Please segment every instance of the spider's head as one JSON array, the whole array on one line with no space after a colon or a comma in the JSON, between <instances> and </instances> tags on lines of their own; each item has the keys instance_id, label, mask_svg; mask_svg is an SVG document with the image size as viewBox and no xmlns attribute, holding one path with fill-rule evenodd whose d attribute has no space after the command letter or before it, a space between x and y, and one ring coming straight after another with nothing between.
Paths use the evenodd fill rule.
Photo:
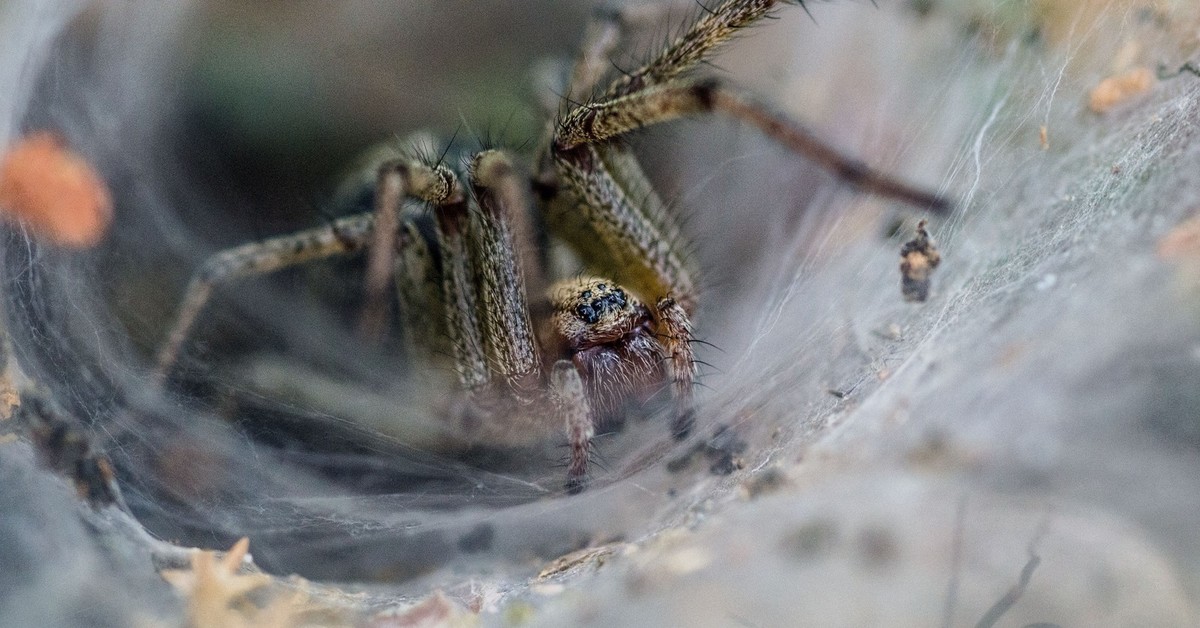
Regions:
<instances>
[{"instance_id":1,"label":"spider's head","mask_svg":"<svg viewBox=\"0 0 1200 628\"><path fill-rule=\"evenodd\" d=\"M639 326L648 313L645 307L632 295L610 280L601 278L580 278L582 279L560 282L550 289L550 300L554 311L553 320L558 332L575 349L617 341Z\"/></svg>"}]
</instances>

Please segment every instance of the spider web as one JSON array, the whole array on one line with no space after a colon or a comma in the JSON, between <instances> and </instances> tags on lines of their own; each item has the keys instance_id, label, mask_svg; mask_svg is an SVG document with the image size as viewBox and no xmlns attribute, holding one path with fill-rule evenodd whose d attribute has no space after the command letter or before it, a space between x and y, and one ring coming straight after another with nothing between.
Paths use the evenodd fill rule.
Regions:
<instances>
[{"instance_id":1,"label":"spider web","mask_svg":"<svg viewBox=\"0 0 1200 628\"><path fill-rule=\"evenodd\" d=\"M727 477L709 474L707 460L672 442L654 416L600 440L597 485L580 497L562 495L557 443L520 451L440 451L416 446L388 417L421 415L442 394L402 384L412 369L388 347L364 347L352 332L357 263L335 262L224 287L204 317L183 385L165 395L149 385L150 357L190 271L215 249L322 221L318 203L291 189L278 193L294 214L255 214L266 193L224 190L226 172L196 156L222 143L193 145L196 97L237 107L236 94L197 95L177 77L189 69L185 32L211 15L178 0L145 11L62 2L4 6L1 73L16 88L0 95L4 138L35 128L55 128L100 166L117 194L117 224L103 248L84 254L57 251L11 229L3 240L7 323L22 370L90 428L115 463L131 511L152 535L183 545L223 548L248 535L256 562L266 569L367 590L381 607L438 586L480 597L489 613L521 598L547 626L573 623L584 604L579 596L530 593L526 582L544 563L581 546L609 543L639 551L597 572L560 574L553 583L587 583L594 621L616 624L719 617L753 625L826 623L856 599L856 623L976 622L1012 586L1030 555L1042 557L1011 612L1025 622L1186 624L1200 598L1197 543L1200 359L1195 260L1163 260L1157 241L1200 208L1200 150L1191 137L1200 118L1200 80L1186 73L1101 116L1086 111L1086 93L1119 65L1180 64L1196 56L1187 7L1081 3L1061 11L983 2L934 7L923 17L910 6L834 3L790 11L735 43L716 65L868 163L956 196L957 213L930 226L943 257L929 302L915 306L900 299L896 251L912 235L915 213L854 192L743 127L721 120L687 121L631 140L662 192L684 214L702 276L703 437L721 424L738 429L745 469ZM75 610L116 624L133 615L176 612L138 550L106 550L100 514L80 516L61 481L35 467L28 450L0 443L0 485L8 518L0 526L0 552L13 558L0 623L72 623ZM496 87L474 74L470 92L414 73L402 77L424 106L384 106L401 134L422 124L455 123L476 105L446 103ZM411 55L453 30L518 17L489 4L477 22L444 25L417 7ZM348 3L328 20L324 40L385 30L368 4ZM540 55L571 55L574 30L494 62L517 76ZM316 103L339 83L301 82ZM489 124L468 119L463 148ZM294 54L346 71L319 50ZM496 125L514 116L498 107Z\"/></svg>"}]
</instances>

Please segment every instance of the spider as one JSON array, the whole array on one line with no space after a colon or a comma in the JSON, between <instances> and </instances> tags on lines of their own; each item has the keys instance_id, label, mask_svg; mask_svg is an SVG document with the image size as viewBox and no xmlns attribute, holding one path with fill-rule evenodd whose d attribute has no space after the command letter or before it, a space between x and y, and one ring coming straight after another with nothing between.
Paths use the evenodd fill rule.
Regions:
<instances>
[{"instance_id":1,"label":"spider","mask_svg":"<svg viewBox=\"0 0 1200 628\"><path fill-rule=\"evenodd\" d=\"M389 318L389 286L394 284L402 320L414 344L447 343L460 387L448 422L472 441L493 444L544 438L565 430L570 450L565 489L576 493L587 485L590 445L597 429L647 400L665 385L671 391L670 433L680 440L693 430L696 363L693 351L693 319L698 303L695 272L687 260L678 219L653 190L634 155L621 139L641 129L696 114L723 114L742 121L863 190L940 212L950 207L944 198L905 184L851 160L747 93L714 78L696 78L691 71L742 29L767 16L776 0L726 0L704 12L691 26L638 69L608 78L611 57L628 30L660 11L644 7L599 10L591 20L556 117L548 123L527 175L509 151L490 149L465 158L461 174L445 164L393 150L374 171L372 211L335 220L326 226L255 242L214 254L194 275L157 361L160 381L170 376L193 325L216 285L237 277L267 273L315 259L368 251L362 328L368 337L378 336ZM575 251L585 270L567 279L549 279L545 250L535 245L544 230ZM404 210L406 200L421 201L429 213ZM431 215L432 230L420 224Z\"/></svg>"}]
</instances>

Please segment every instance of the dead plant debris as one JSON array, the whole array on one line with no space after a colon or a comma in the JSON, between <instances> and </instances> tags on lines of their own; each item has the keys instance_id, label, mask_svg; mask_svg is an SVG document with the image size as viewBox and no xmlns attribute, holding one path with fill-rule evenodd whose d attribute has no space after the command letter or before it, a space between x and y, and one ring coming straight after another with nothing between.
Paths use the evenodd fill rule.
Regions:
<instances>
[{"instance_id":1,"label":"dead plant debris","mask_svg":"<svg viewBox=\"0 0 1200 628\"><path fill-rule=\"evenodd\" d=\"M900 254L903 260L900 267L902 277L901 290L905 300L911 302L925 302L929 296L931 283L930 276L941 260L940 254L933 242L927 229L927 220L921 220L916 226L916 237L903 245Z\"/></svg>"},{"instance_id":2,"label":"dead plant debris","mask_svg":"<svg viewBox=\"0 0 1200 628\"><path fill-rule=\"evenodd\" d=\"M284 628L303 625L344 626L354 625L353 619L342 610L314 602L304 587L306 583L298 579L300 586L285 586L267 574L258 571L248 560L249 539L244 537L222 555L215 551L194 550L189 569L164 569L159 574L185 598L187 626L195 628L249 628L253 627Z\"/></svg>"}]
</instances>

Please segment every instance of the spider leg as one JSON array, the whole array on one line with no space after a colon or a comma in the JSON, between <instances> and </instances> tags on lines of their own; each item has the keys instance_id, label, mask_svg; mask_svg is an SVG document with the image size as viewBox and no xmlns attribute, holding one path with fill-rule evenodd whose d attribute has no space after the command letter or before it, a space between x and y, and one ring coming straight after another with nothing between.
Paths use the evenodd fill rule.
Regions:
<instances>
[{"instance_id":1,"label":"spider leg","mask_svg":"<svg viewBox=\"0 0 1200 628\"><path fill-rule=\"evenodd\" d=\"M567 103L581 102L589 97L594 89L612 68L611 58L628 31L633 28L659 23L662 17L669 12L672 3L654 3L645 5L601 6L595 10L585 29L579 56L574 63L564 98Z\"/></svg>"},{"instance_id":2,"label":"spider leg","mask_svg":"<svg viewBox=\"0 0 1200 628\"><path fill-rule=\"evenodd\" d=\"M422 356L430 360L452 354L451 348L443 344L448 336L444 317L429 314L440 310L443 302L442 278L429 243L414 219L402 219L397 235L396 249L395 286L401 321L400 330L407 356Z\"/></svg>"},{"instance_id":3,"label":"spider leg","mask_svg":"<svg viewBox=\"0 0 1200 628\"><path fill-rule=\"evenodd\" d=\"M437 206L456 202L461 199L462 193L454 174L443 165L430 166L417 160L404 159L387 162L379 168L376 182L375 205L376 228L371 242L364 288L365 304L360 322L360 331L365 338L379 338L386 324L389 303L387 288L391 280L395 261L397 230L400 224L401 204L405 198L413 197Z\"/></svg>"},{"instance_id":4,"label":"spider leg","mask_svg":"<svg viewBox=\"0 0 1200 628\"><path fill-rule=\"evenodd\" d=\"M551 204L547 211L547 219L556 232L574 245L595 270L621 278L621 283L648 303L668 294L678 299L685 310L691 311L695 304L695 287L691 270L684 260L677 236L677 228L652 218L646 207L661 217L666 214L641 171L608 147L585 144L569 150L556 150L553 155L560 182L569 192L569 201Z\"/></svg>"},{"instance_id":5,"label":"spider leg","mask_svg":"<svg viewBox=\"0 0 1200 628\"><path fill-rule=\"evenodd\" d=\"M705 9L707 14L646 65L615 80L607 86L602 99L610 99L677 76L703 60L711 50L731 37L735 31L766 15L776 0L729 0L714 10ZM595 97L594 90L610 69L612 57L629 29L656 23L672 8L669 2L642 5L603 6L595 10L585 29L582 43L565 90L557 102L570 108ZM547 135L553 140L554 129L552 124ZM554 111L553 104L547 108Z\"/></svg>"},{"instance_id":6,"label":"spider leg","mask_svg":"<svg viewBox=\"0 0 1200 628\"><path fill-rule=\"evenodd\" d=\"M681 440L690 434L694 421L693 388L697 372L695 356L691 346L692 328L689 318L684 310L673 298L664 297L657 300L656 307L660 330L658 334L670 361L673 386L673 397L676 409L671 426L671 430L674 437Z\"/></svg>"},{"instance_id":7,"label":"spider leg","mask_svg":"<svg viewBox=\"0 0 1200 628\"><path fill-rule=\"evenodd\" d=\"M434 207L434 212L442 272L442 299L446 321L446 329L452 349L459 382L465 390L473 392L483 389L491 380L483 342L476 289L477 281L477 268L473 254L471 214L467 200L463 199L456 202Z\"/></svg>"},{"instance_id":8,"label":"spider leg","mask_svg":"<svg viewBox=\"0 0 1200 628\"><path fill-rule=\"evenodd\" d=\"M336 220L330 225L250 243L219 252L210 257L195 274L187 288L174 324L158 354L155 377L160 383L166 380L177 362L182 348L195 321L206 305L216 285L236 278L264 274L313 260L354 253L365 248L375 230L375 217L370 214L361 214Z\"/></svg>"},{"instance_id":9,"label":"spider leg","mask_svg":"<svg viewBox=\"0 0 1200 628\"><path fill-rule=\"evenodd\" d=\"M732 38L739 30L766 16L780 0L726 0L716 7L709 10L684 33L678 37L658 55L641 67L614 80L605 91L605 100L636 92L649 86L670 81L704 61L716 47Z\"/></svg>"},{"instance_id":10,"label":"spider leg","mask_svg":"<svg viewBox=\"0 0 1200 628\"><path fill-rule=\"evenodd\" d=\"M578 107L561 120L558 126L554 147L556 152L568 152L584 145L602 144L639 129L691 115L714 112L731 116L755 127L787 148L807 157L840 178L870 193L893 198L938 212L947 212L952 205L948 199L905 183L873 169L845 155L819 139L810 131L774 111L748 94L731 88L714 79L696 81L678 80L648 87L632 93Z\"/></svg>"},{"instance_id":11,"label":"spider leg","mask_svg":"<svg viewBox=\"0 0 1200 628\"><path fill-rule=\"evenodd\" d=\"M573 494L581 492L587 484L587 470L592 439L595 433L590 406L581 375L573 363L568 360L559 360L554 365L551 380L551 396L560 413L564 417L569 440L570 456L568 467L567 491Z\"/></svg>"},{"instance_id":12,"label":"spider leg","mask_svg":"<svg viewBox=\"0 0 1200 628\"><path fill-rule=\"evenodd\" d=\"M769 14L778 0L727 0L703 16L658 55L641 67L613 81L599 100L575 107L561 120L555 133L552 148L555 152L569 150L583 144L602 143L643 127L698 113L719 112L749 123L793 151L807 156L832 173L867 191L938 211L947 211L951 205L948 200L869 169L861 163L842 154L799 125L778 114L748 95L731 89L715 81L685 81L680 77L711 54L714 49L734 36L738 31ZM587 49L576 69L576 76L587 77L595 73L579 69L595 67L596 61L584 62L591 55L606 53L600 45ZM603 42L613 36L596 26L596 41ZM582 90L573 89L568 93L581 96Z\"/></svg>"},{"instance_id":13,"label":"spider leg","mask_svg":"<svg viewBox=\"0 0 1200 628\"><path fill-rule=\"evenodd\" d=\"M527 178L519 173L506 153L494 149L475 154L469 166L470 185L478 207L474 254L482 333L492 370L500 375L520 398L528 398L537 389L540 379L540 358L530 317L521 255L530 251L521 251L517 242L530 234L522 233L521 220L515 220L528 206L525 190Z\"/></svg>"},{"instance_id":14,"label":"spider leg","mask_svg":"<svg viewBox=\"0 0 1200 628\"><path fill-rule=\"evenodd\" d=\"M407 266L412 277L431 275L429 254L414 225L400 217L401 189L413 190L412 195L441 202L456 201L465 206L456 177L442 165L432 168L417 164L389 162L379 169L376 194L377 206L388 210L340 218L329 225L247 244L218 252L209 258L194 275L186 290L173 326L158 354L155 378L161 383L170 376L193 325L209 300L216 285L241 277L262 275L315 260L356 253L370 246L387 249L387 256L381 257L387 264ZM416 288L401 290L398 284L398 291L407 296L405 307L406 316L419 311L430 302L428 298L416 299ZM372 313L369 305L363 321L386 316L386 305ZM389 280L394 272L390 269L383 273L369 272L368 284L374 275ZM419 242L421 250L405 251L405 245ZM379 218L395 226L379 228ZM418 326L409 332L410 337L424 327ZM374 255L372 261L378 265L380 256ZM386 293L386 287L378 292Z\"/></svg>"}]
</instances>

